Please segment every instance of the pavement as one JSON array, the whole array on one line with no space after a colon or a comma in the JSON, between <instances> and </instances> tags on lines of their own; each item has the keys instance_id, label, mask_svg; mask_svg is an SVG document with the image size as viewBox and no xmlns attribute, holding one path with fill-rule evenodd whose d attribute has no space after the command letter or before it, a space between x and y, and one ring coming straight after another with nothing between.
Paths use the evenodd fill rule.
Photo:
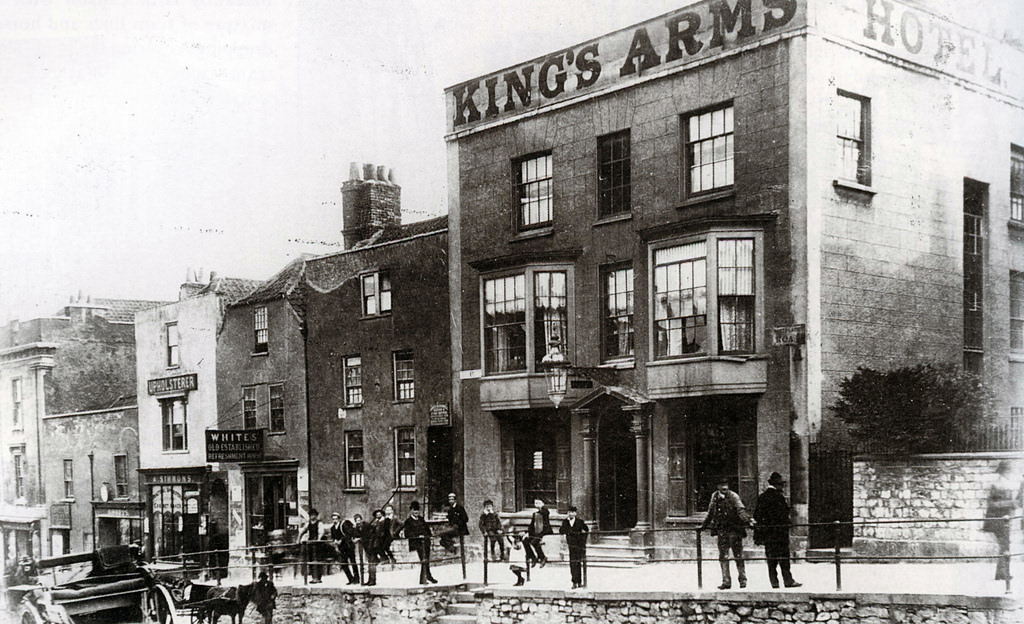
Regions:
<instances>
[{"instance_id":1,"label":"pavement","mask_svg":"<svg viewBox=\"0 0 1024 624\"><path fill-rule=\"evenodd\" d=\"M739 588L733 567L733 587L729 590L716 590L721 580L718 563L714 560L703 563L703 589L698 588L696 562L652 563L632 568L588 567L587 582L586 593L660 592L713 594L717 593L768 592L779 594L794 593L821 595L880 594L900 595L913 594L940 596L982 596L1001 597L1006 595L1005 582L994 580L994 562L949 563L862 563L844 562L841 566L842 588L837 590L835 568L832 563L793 563L793 576L803 587L790 589L771 589L763 560L747 562L748 584L746 589ZM553 562L542 568L532 567L529 581L523 587L512 587L515 579L507 564L489 563L487 588L527 592L547 590L573 592L567 562ZM375 592L385 592L389 589L420 588L418 564L400 563L395 566L379 564ZM467 562L467 573L464 579L458 562L431 566L439 587L463 584L483 585L483 563L479 561ZM322 584L313 584L309 587L333 587L356 591L368 589L357 585L347 585L347 578L339 572L323 576ZM1024 600L1024 561L1016 560L1013 566L1015 581L1010 595ZM275 582L279 587L303 585L303 577L286 570ZM251 576L247 570L236 570L227 584L250 582Z\"/></svg>"}]
</instances>

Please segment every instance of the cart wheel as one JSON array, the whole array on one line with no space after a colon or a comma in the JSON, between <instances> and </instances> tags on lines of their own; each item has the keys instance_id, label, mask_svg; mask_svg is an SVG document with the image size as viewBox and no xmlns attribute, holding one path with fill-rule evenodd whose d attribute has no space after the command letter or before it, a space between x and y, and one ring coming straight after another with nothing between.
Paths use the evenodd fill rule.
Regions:
<instances>
[{"instance_id":1,"label":"cart wheel","mask_svg":"<svg viewBox=\"0 0 1024 624\"><path fill-rule=\"evenodd\" d=\"M173 624L174 620L173 604L166 593L166 589L159 586L154 587L141 598L142 602L143 622L147 624Z\"/></svg>"},{"instance_id":2,"label":"cart wheel","mask_svg":"<svg viewBox=\"0 0 1024 624\"><path fill-rule=\"evenodd\" d=\"M27 601L23 601L19 607L18 624L45 624L37 608L31 603Z\"/></svg>"}]
</instances>

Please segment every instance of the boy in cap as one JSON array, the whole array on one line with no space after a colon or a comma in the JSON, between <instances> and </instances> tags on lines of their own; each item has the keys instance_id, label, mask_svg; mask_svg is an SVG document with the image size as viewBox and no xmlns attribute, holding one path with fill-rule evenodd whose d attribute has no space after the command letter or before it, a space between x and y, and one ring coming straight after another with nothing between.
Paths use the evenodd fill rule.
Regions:
<instances>
[{"instance_id":1,"label":"boy in cap","mask_svg":"<svg viewBox=\"0 0 1024 624\"><path fill-rule=\"evenodd\" d=\"M780 587L777 568L781 568L784 584L786 588L802 586L791 576L789 535L790 527L790 508L782 491L786 482L780 473L772 472L768 480L768 487L758 498L753 517L756 523L755 534L755 543L763 543L771 586L775 588Z\"/></svg>"}]
</instances>

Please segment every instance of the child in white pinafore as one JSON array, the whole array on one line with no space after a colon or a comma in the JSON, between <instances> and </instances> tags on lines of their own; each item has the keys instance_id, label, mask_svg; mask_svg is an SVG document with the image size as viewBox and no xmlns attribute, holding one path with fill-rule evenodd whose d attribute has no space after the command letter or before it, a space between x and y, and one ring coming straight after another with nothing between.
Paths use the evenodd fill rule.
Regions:
<instances>
[{"instance_id":1,"label":"child in white pinafore","mask_svg":"<svg viewBox=\"0 0 1024 624\"><path fill-rule=\"evenodd\" d=\"M509 554L509 559L510 569L515 575L517 579L515 586L522 586L525 582L523 575L527 568L526 553L523 543L523 533L515 533L514 538L510 536L509 538L512 543Z\"/></svg>"}]
</instances>

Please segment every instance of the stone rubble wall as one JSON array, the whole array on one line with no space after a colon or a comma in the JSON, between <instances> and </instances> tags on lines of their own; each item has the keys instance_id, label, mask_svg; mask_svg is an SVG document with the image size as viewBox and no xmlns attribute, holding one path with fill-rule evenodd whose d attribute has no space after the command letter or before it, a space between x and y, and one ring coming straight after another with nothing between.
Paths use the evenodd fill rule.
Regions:
<instances>
[{"instance_id":1,"label":"stone rubble wall","mask_svg":"<svg viewBox=\"0 0 1024 624\"><path fill-rule=\"evenodd\" d=\"M808 595L796 594L779 603L777 595L757 594L709 598L674 596L670 599L619 596L607 598L591 595L568 596L561 592L542 592L526 595L509 590L479 596L475 621L480 624L749 624L813 623L846 624L888 624L892 622L948 624L1014 624L1024 621L1024 610L1020 603L1007 598L867 595L824 600ZM446 590L423 590L353 591L331 588L283 588L280 592L274 617L274 624L403 624L439 622L452 599ZM250 605L243 624L262 624L262 620Z\"/></svg>"},{"instance_id":2,"label":"stone rubble wall","mask_svg":"<svg viewBox=\"0 0 1024 624\"><path fill-rule=\"evenodd\" d=\"M984 517L988 489L996 477L996 467L1001 460L1015 457L1004 453L929 455L910 456L900 459L871 457L854 460L854 492L853 509L855 522L892 519L915 520L937 520L941 522L867 525L855 524L854 529L854 549L859 554L911 555L993 555L998 551L991 535L982 531L982 522L958 522L954 521ZM1020 525L1014 522L1015 532Z\"/></svg>"}]
</instances>

